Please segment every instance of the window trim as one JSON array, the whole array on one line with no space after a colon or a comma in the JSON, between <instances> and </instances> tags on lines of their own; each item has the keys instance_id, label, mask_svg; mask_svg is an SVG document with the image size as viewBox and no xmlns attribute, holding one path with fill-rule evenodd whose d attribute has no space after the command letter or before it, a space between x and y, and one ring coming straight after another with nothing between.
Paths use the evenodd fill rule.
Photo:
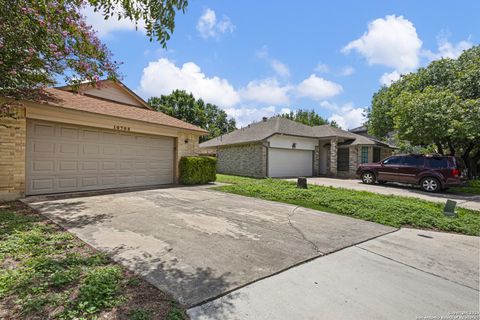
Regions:
<instances>
[{"instance_id":1,"label":"window trim","mask_svg":"<svg viewBox=\"0 0 480 320\"><path fill-rule=\"evenodd\" d=\"M361 149L361 153L360 162L361 164L368 163L369 161L369 147L367 146L362 146Z\"/></svg>"}]
</instances>

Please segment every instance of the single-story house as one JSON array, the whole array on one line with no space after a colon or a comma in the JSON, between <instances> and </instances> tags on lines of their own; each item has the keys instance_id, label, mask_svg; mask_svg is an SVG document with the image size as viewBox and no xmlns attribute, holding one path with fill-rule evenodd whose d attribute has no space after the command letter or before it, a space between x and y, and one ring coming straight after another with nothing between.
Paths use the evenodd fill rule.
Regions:
<instances>
[{"instance_id":1,"label":"single-story house","mask_svg":"<svg viewBox=\"0 0 480 320\"><path fill-rule=\"evenodd\" d=\"M217 166L217 171L221 173L257 177L282 177L315 176L354 177L358 164L378 161L392 154L394 147L375 139L359 135L327 125L316 126L312 127L294 121L279 117L269 118L265 118L260 122L254 123L248 126L210 140L200 144L200 150L207 150L211 153L215 151L218 159Z\"/></svg>"},{"instance_id":2,"label":"single-story house","mask_svg":"<svg viewBox=\"0 0 480 320\"><path fill-rule=\"evenodd\" d=\"M199 137L208 132L198 127L153 110L147 103L120 82L104 80L96 87L86 84L82 85L74 91L71 87L51 88L45 89L49 98L42 101L24 101L0 99L0 122L0 200L14 199L30 195L46 194L127 187L172 184L178 181L178 163L181 156L194 155L198 149Z\"/></svg>"}]
</instances>

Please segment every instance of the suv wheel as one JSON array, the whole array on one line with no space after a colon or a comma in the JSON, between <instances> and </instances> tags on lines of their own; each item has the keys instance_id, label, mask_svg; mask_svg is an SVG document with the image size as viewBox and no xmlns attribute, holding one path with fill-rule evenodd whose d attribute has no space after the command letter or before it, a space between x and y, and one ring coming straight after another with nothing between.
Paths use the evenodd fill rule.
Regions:
<instances>
[{"instance_id":1,"label":"suv wheel","mask_svg":"<svg viewBox=\"0 0 480 320\"><path fill-rule=\"evenodd\" d=\"M362 178L362 182L366 184L371 184L375 183L375 176L372 172L368 171L366 172L364 172L361 177Z\"/></svg>"},{"instance_id":2,"label":"suv wheel","mask_svg":"<svg viewBox=\"0 0 480 320\"><path fill-rule=\"evenodd\" d=\"M420 185L423 190L429 192L438 192L441 188L441 186L439 180L435 178L431 177L427 177L427 178L422 179Z\"/></svg>"}]
</instances>

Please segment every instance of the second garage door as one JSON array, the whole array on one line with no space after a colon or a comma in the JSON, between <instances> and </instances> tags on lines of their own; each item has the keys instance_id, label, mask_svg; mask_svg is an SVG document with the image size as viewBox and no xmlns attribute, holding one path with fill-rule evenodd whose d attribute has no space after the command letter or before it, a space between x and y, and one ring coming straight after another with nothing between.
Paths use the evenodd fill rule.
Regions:
<instances>
[{"instance_id":1,"label":"second garage door","mask_svg":"<svg viewBox=\"0 0 480 320\"><path fill-rule=\"evenodd\" d=\"M139 134L57 123L31 120L27 122L26 194L29 195L79 191L150 185L169 184L174 182L174 138L159 136Z\"/></svg>"},{"instance_id":2,"label":"second garage door","mask_svg":"<svg viewBox=\"0 0 480 320\"><path fill-rule=\"evenodd\" d=\"M307 150L281 149L282 148L268 148L268 177L289 177L308 176L312 176L313 162L313 151Z\"/></svg>"}]
</instances>

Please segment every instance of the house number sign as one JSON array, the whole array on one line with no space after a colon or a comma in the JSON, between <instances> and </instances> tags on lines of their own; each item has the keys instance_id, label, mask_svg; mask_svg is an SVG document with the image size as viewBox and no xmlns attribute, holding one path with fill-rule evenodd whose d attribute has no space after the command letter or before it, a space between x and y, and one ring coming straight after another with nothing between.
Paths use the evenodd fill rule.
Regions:
<instances>
[{"instance_id":1,"label":"house number sign","mask_svg":"<svg viewBox=\"0 0 480 320\"><path fill-rule=\"evenodd\" d=\"M114 130L123 131L130 131L130 127L122 126L118 125L114 125Z\"/></svg>"}]
</instances>

